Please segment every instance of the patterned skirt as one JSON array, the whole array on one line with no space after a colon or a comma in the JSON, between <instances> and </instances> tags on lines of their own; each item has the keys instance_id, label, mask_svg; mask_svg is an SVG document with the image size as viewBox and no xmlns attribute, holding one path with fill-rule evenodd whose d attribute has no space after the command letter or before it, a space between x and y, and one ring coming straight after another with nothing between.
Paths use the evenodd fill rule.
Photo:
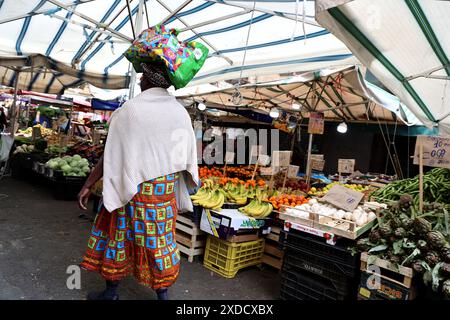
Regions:
<instances>
[{"instance_id":1,"label":"patterned skirt","mask_svg":"<svg viewBox=\"0 0 450 320\"><path fill-rule=\"evenodd\" d=\"M80 267L89 270L99 272L105 280L118 281L128 275L134 275L138 282L154 289L166 288L172 285L178 277L180 262L180 254L175 241L175 231L177 211L175 192L178 182L178 174L173 174L147 181L138 186L137 192L131 201L125 206L110 213L103 207L97 215L94 223L88 243L88 247Z\"/></svg>"}]
</instances>

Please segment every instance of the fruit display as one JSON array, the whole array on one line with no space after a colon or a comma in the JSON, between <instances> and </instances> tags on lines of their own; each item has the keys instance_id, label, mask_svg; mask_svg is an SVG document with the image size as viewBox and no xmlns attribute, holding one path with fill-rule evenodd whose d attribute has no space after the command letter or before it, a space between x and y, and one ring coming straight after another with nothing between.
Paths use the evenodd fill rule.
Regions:
<instances>
[{"instance_id":1,"label":"fruit display","mask_svg":"<svg viewBox=\"0 0 450 320\"><path fill-rule=\"evenodd\" d=\"M295 207L303 204L308 203L308 199L306 199L303 195L285 194L275 196L271 196L268 200L273 206L274 209L280 209L282 205L285 205Z\"/></svg>"},{"instance_id":2,"label":"fruit display","mask_svg":"<svg viewBox=\"0 0 450 320\"><path fill-rule=\"evenodd\" d=\"M395 265L400 265L412 268L416 275L421 275L425 284L430 285L434 291L438 291L440 286L443 293L450 297L447 286L450 278L449 270L450 266L450 249L448 229L448 214L444 206L439 203L426 203L422 214L418 213L418 208L414 205L413 198L409 195L402 195L399 201L390 204L388 208L381 211L378 225L373 228L367 238L359 239L356 246L359 251L368 251L370 255L388 260Z\"/></svg>"},{"instance_id":3,"label":"fruit display","mask_svg":"<svg viewBox=\"0 0 450 320\"><path fill-rule=\"evenodd\" d=\"M331 204L321 203L316 199L311 199L303 204L295 206L294 209L290 208L286 208L286 213L297 217L302 218L308 219L310 212L319 214L321 216L334 218L344 220L353 221L359 227L363 226L372 220L376 219L376 215L368 206L364 206L360 205L354 211L350 212L345 211L337 208ZM328 222L324 221L325 225Z\"/></svg>"},{"instance_id":4,"label":"fruit display","mask_svg":"<svg viewBox=\"0 0 450 320\"><path fill-rule=\"evenodd\" d=\"M88 159L89 163L96 164L104 153L104 146L100 145L96 145L92 146L89 142L83 141L77 143L69 148L68 149L66 153L69 155L74 155L78 154L84 158Z\"/></svg>"},{"instance_id":5,"label":"fruit display","mask_svg":"<svg viewBox=\"0 0 450 320\"><path fill-rule=\"evenodd\" d=\"M90 172L89 163L87 159L83 158L79 155L74 155L73 157L69 156L65 156L61 158L59 157L51 159L45 163L45 167L58 171L62 171L64 176L82 177L86 177Z\"/></svg>"},{"instance_id":6,"label":"fruit display","mask_svg":"<svg viewBox=\"0 0 450 320\"><path fill-rule=\"evenodd\" d=\"M265 199L268 197L267 189L263 180L250 180L244 181L237 178L225 178L219 178L218 183L220 187L225 193L225 203L231 203L245 205L250 197L250 199L255 197Z\"/></svg>"},{"instance_id":7,"label":"fruit display","mask_svg":"<svg viewBox=\"0 0 450 320\"><path fill-rule=\"evenodd\" d=\"M269 216L273 210L273 207L271 203L255 198L256 199L251 200L249 204L245 206L238 209L241 212L247 215L248 216L255 218L261 218L259 219L265 218Z\"/></svg>"},{"instance_id":8,"label":"fruit display","mask_svg":"<svg viewBox=\"0 0 450 320\"><path fill-rule=\"evenodd\" d=\"M424 193L424 202L439 202L448 203L450 196L450 169L440 168L435 168L423 175ZM411 195L413 198L413 202L416 207L419 203L419 177L417 176L413 178L395 181L372 193L371 196L378 201L383 201L383 202L399 200L402 195L407 194ZM447 209L449 209L450 205L446 204Z\"/></svg>"},{"instance_id":9,"label":"fruit display","mask_svg":"<svg viewBox=\"0 0 450 320\"><path fill-rule=\"evenodd\" d=\"M22 153L29 153L34 151L34 145L30 145L24 144L19 146L18 146L13 153L13 154Z\"/></svg>"},{"instance_id":10,"label":"fruit display","mask_svg":"<svg viewBox=\"0 0 450 320\"><path fill-rule=\"evenodd\" d=\"M44 137L52 135L53 131L50 129L46 128L40 124L37 124L32 127L28 127L27 129L22 130L18 130L17 134L15 135L26 137L30 137L32 136L33 128L39 128L41 132L42 137Z\"/></svg>"},{"instance_id":11,"label":"fruit display","mask_svg":"<svg viewBox=\"0 0 450 320\"><path fill-rule=\"evenodd\" d=\"M308 185L307 185L305 180L298 178L299 179L293 178L286 178L286 182L285 179L285 172L281 171L276 174L275 174L273 178L274 184L274 188L280 189L283 188L283 183L285 188L289 189L289 193L294 192L292 191L298 190L303 192L307 192L308 190ZM311 183L317 182L316 181L316 180L312 179Z\"/></svg>"},{"instance_id":12,"label":"fruit display","mask_svg":"<svg viewBox=\"0 0 450 320\"><path fill-rule=\"evenodd\" d=\"M253 165L249 166L227 166L225 170L225 177L237 178L242 180L246 180L251 178L253 174L254 169ZM205 178L218 177L223 177L223 168L217 167L218 166L208 167L204 166L199 168L199 175L201 179ZM258 174L259 170L255 173Z\"/></svg>"},{"instance_id":13,"label":"fruit display","mask_svg":"<svg viewBox=\"0 0 450 320\"><path fill-rule=\"evenodd\" d=\"M309 191L308 194L312 196L315 196L320 197L326 194L332 187L336 185L340 185L345 187L359 192L363 192L369 190L369 186L363 186L360 184L342 184L338 182L333 182L324 187L325 188L320 189L312 187Z\"/></svg>"},{"instance_id":14,"label":"fruit display","mask_svg":"<svg viewBox=\"0 0 450 320\"><path fill-rule=\"evenodd\" d=\"M237 178L209 178L202 180L202 187L198 190L196 194L191 196L193 203L202 207L219 211L225 203L245 206L249 199L255 199L259 202L262 202L267 199L269 195L267 186L263 180L252 180L244 181ZM262 204L254 207L261 207L268 208L267 204ZM256 215L259 215L260 212L253 208L251 212L257 211ZM270 214L272 208L269 213L267 213L268 210L263 212L264 214ZM256 204L253 202L252 207Z\"/></svg>"}]
</instances>

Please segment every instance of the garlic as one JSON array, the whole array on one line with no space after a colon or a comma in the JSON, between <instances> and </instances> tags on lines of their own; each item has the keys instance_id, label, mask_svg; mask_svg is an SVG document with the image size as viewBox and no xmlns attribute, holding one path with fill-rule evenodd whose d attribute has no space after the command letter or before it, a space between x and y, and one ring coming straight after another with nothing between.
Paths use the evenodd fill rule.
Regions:
<instances>
[{"instance_id":1,"label":"garlic","mask_svg":"<svg viewBox=\"0 0 450 320\"><path fill-rule=\"evenodd\" d=\"M375 213L374 212L370 212L368 215L368 221L371 221L377 218Z\"/></svg>"},{"instance_id":2,"label":"garlic","mask_svg":"<svg viewBox=\"0 0 450 320\"><path fill-rule=\"evenodd\" d=\"M350 212L346 212L344 216L344 219L349 220L351 221L353 216L354 215Z\"/></svg>"},{"instance_id":3,"label":"garlic","mask_svg":"<svg viewBox=\"0 0 450 320\"><path fill-rule=\"evenodd\" d=\"M367 214L364 214L360 215L358 219L356 221L357 226L362 226L366 224L368 220L367 219Z\"/></svg>"},{"instance_id":4,"label":"garlic","mask_svg":"<svg viewBox=\"0 0 450 320\"><path fill-rule=\"evenodd\" d=\"M338 210L338 211L334 213L334 217L338 219L343 219L345 217L346 213L346 212L342 210Z\"/></svg>"}]
</instances>

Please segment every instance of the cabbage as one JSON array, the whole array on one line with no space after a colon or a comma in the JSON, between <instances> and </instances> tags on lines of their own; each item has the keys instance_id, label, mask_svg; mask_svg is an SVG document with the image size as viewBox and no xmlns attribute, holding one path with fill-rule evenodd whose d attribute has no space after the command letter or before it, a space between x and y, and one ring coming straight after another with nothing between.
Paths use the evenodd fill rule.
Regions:
<instances>
[{"instance_id":1,"label":"cabbage","mask_svg":"<svg viewBox=\"0 0 450 320\"><path fill-rule=\"evenodd\" d=\"M63 160L59 160L61 161L58 161L58 166L62 168L63 166L68 165L67 161Z\"/></svg>"},{"instance_id":2,"label":"cabbage","mask_svg":"<svg viewBox=\"0 0 450 320\"><path fill-rule=\"evenodd\" d=\"M64 164L66 165L61 166L62 171L65 173L67 173L71 171L72 169L68 164Z\"/></svg>"},{"instance_id":3,"label":"cabbage","mask_svg":"<svg viewBox=\"0 0 450 320\"><path fill-rule=\"evenodd\" d=\"M71 158L74 160L80 161L82 158L81 156L77 154L78 155L75 155Z\"/></svg>"},{"instance_id":4,"label":"cabbage","mask_svg":"<svg viewBox=\"0 0 450 320\"><path fill-rule=\"evenodd\" d=\"M87 159L83 158L79 161L84 165L82 166L87 165L89 164L89 161Z\"/></svg>"},{"instance_id":5,"label":"cabbage","mask_svg":"<svg viewBox=\"0 0 450 320\"><path fill-rule=\"evenodd\" d=\"M53 160L59 162L61 160L63 160L59 157L57 157L51 160Z\"/></svg>"},{"instance_id":6,"label":"cabbage","mask_svg":"<svg viewBox=\"0 0 450 320\"><path fill-rule=\"evenodd\" d=\"M85 173L89 173L90 172L90 168L88 166L84 166L81 168L81 172Z\"/></svg>"},{"instance_id":7,"label":"cabbage","mask_svg":"<svg viewBox=\"0 0 450 320\"><path fill-rule=\"evenodd\" d=\"M77 168L79 165L79 161L75 160L71 160L73 161L70 161L69 165L73 168Z\"/></svg>"},{"instance_id":8,"label":"cabbage","mask_svg":"<svg viewBox=\"0 0 450 320\"><path fill-rule=\"evenodd\" d=\"M66 160L72 159L70 158L72 157L67 155L62 158L62 159L68 161Z\"/></svg>"},{"instance_id":9,"label":"cabbage","mask_svg":"<svg viewBox=\"0 0 450 320\"><path fill-rule=\"evenodd\" d=\"M50 160L48 164L48 167L52 169L57 169L58 167L58 162L54 160Z\"/></svg>"}]
</instances>

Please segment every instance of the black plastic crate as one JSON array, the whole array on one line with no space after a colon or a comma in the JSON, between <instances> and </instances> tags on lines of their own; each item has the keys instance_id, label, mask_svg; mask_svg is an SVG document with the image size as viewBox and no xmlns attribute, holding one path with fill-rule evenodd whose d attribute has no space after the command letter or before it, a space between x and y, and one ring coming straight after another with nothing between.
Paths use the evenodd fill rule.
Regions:
<instances>
[{"instance_id":1,"label":"black plastic crate","mask_svg":"<svg viewBox=\"0 0 450 320\"><path fill-rule=\"evenodd\" d=\"M286 270L282 272L281 278L280 297L283 300L349 300L353 298L353 293L338 291L329 280L320 277L312 273L306 271L302 272L286 271Z\"/></svg>"},{"instance_id":2,"label":"black plastic crate","mask_svg":"<svg viewBox=\"0 0 450 320\"><path fill-rule=\"evenodd\" d=\"M194 205L193 208L193 212L183 212L183 215L189 218L195 225L199 226L200 224L203 208L202 206Z\"/></svg>"},{"instance_id":3,"label":"black plastic crate","mask_svg":"<svg viewBox=\"0 0 450 320\"><path fill-rule=\"evenodd\" d=\"M358 254L352 255L350 248L355 245L355 241L343 238L339 239L335 245L328 244L324 238L291 229L289 232L281 230L279 243L281 248L290 247L305 252L314 252L314 254L318 256L333 262L345 264L349 266L359 266L360 260L360 255Z\"/></svg>"},{"instance_id":4,"label":"black plastic crate","mask_svg":"<svg viewBox=\"0 0 450 320\"><path fill-rule=\"evenodd\" d=\"M317 275L326 280L331 282L338 291L345 292L356 291L360 274L359 267L357 266L351 267L347 265L324 259L321 257L317 256L311 252L303 252L287 247L285 253L283 263L282 272L287 271L302 272L306 271Z\"/></svg>"}]
</instances>

